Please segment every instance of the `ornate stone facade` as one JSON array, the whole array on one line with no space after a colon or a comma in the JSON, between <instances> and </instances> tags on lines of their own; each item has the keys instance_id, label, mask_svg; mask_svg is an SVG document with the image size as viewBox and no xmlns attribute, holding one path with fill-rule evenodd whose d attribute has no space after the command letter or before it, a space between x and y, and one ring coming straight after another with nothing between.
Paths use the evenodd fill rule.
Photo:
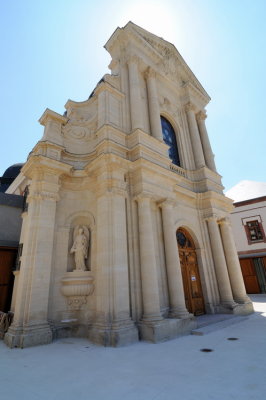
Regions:
<instances>
[{"instance_id":1,"label":"ornate stone facade","mask_svg":"<svg viewBox=\"0 0 266 400\"><path fill-rule=\"evenodd\" d=\"M205 125L205 108L210 98L173 45L129 22L124 28L117 28L105 46L112 58L110 66L111 74L103 77L88 100L79 103L69 100L66 104L66 112L63 116L47 109L39 121L44 127L44 135L31 152L19 176L9 189L9 193L22 193L28 187L28 208L23 214L23 223L20 241L23 245L20 271L16 276L16 289L13 296L14 321L5 337L7 345L22 347L51 342L52 338L73 335L87 337L98 343L115 346L137 341L139 338L156 342L190 332L196 325L195 313L252 313L252 304L246 295L227 217L232 208L231 201L224 196L220 176L217 172ZM161 117L169 121L176 136L180 165L174 164L168 154L169 146L165 144L161 124ZM177 229L182 230L177 242ZM178 256L183 245L182 260Z\"/></svg>"}]
</instances>

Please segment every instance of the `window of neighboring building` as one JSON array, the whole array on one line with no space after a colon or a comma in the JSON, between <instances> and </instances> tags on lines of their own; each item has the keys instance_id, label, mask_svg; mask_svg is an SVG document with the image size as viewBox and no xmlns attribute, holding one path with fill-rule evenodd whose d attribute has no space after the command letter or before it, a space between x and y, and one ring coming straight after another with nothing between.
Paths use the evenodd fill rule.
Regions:
<instances>
[{"instance_id":1,"label":"window of neighboring building","mask_svg":"<svg viewBox=\"0 0 266 400\"><path fill-rule=\"evenodd\" d=\"M262 225L258 220L253 220L255 221L247 221L245 227L248 240L249 244L260 241L265 241L265 237Z\"/></svg>"},{"instance_id":2,"label":"window of neighboring building","mask_svg":"<svg viewBox=\"0 0 266 400\"><path fill-rule=\"evenodd\" d=\"M172 126L168 120L161 116L161 121L163 137L164 142L169 146L170 146L168 151L169 153L169 157L172 161L172 163L178 166L180 166L180 160L179 155L176 138L175 132Z\"/></svg>"}]
</instances>

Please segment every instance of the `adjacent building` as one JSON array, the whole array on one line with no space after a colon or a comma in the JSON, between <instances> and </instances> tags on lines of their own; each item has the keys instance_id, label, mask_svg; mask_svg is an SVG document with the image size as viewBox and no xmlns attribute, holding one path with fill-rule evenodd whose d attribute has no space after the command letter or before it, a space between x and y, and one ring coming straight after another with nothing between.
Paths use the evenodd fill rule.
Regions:
<instances>
[{"instance_id":1,"label":"adjacent building","mask_svg":"<svg viewBox=\"0 0 266 400\"><path fill-rule=\"evenodd\" d=\"M11 299L13 290L14 276L16 268L16 262L21 230L21 215L23 207L23 202L24 200L22 195L17 195L4 193L19 174L23 164L14 164L9 167L0 178L0 312L8 312L11 307Z\"/></svg>"},{"instance_id":2,"label":"adjacent building","mask_svg":"<svg viewBox=\"0 0 266 400\"><path fill-rule=\"evenodd\" d=\"M124 28L117 28L104 47L111 55L110 71L100 81L89 98L83 102L67 101L64 116L47 108L39 121L45 127L43 136L31 152L20 174L8 189L8 193L24 194L25 204L20 241L22 250L19 261L20 270L16 277L13 295L14 320L5 336L5 342L10 346L22 347L51 342L52 338L73 335L87 337L99 344L117 346L143 339L157 342L190 332L196 325L196 316L205 313L224 313L245 314L253 311L252 304L246 293L228 216L232 209L232 201L224 196L220 176L217 171L205 124L206 110L210 97L172 44L129 22Z\"/></svg>"},{"instance_id":3,"label":"adjacent building","mask_svg":"<svg viewBox=\"0 0 266 400\"><path fill-rule=\"evenodd\" d=\"M266 183L262 182L246 181L241 181L227 192L227 196L233 198L235 208L230 217L232 224L235 241L247 293L266 293L266 238L265 234L266 228Z\"/></svg>"}]
</instances>

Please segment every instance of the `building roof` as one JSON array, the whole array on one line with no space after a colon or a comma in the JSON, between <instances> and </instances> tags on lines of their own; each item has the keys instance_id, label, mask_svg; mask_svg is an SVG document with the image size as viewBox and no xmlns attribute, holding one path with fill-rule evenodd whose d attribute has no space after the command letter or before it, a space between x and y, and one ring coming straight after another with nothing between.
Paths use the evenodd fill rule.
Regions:
<instances>
[{"instance_id":1,"label":"building roof","mask_svg":"<svg viewBox=\"0 0 266 400\"><path fill-rule=\"evenodd\" d=\"M18 175L19 175L20 171L24 164L22 163L16 163L18 164L14 164L7 168L2 177L0 177L0 192L5 192Z\"/></svg>"},{"instance_id":2,"label":"building roof","mask_svg":"<svg viewBox=\"0 0 266 400\"><path fill-rule=\"evenodd\" d=\"M24 164L22 163L16 163L18 164L14 164L7 168L3 175L3 178L16 178L18 175L20 171Z\"/></svg>"},{"instance_id":3,"label":"building roof","mask_svg":"<svg viewBox=\"0 0 266 400\"><path fill-rule=\"evenodd\" d=\"M252 199L259 198L265 196L266 196L266 182L259 182L246 180L242 180L244 181L241 181L226 192L226 196L234 200L234 202L239 202Z\"/></svg>"}]
</instances>

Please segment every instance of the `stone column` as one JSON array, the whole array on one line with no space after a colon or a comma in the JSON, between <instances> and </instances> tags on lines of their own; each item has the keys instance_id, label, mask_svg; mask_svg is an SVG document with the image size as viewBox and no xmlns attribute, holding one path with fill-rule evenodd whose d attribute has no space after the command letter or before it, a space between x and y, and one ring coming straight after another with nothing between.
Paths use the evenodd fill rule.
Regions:
<instances>
[{"instance_id":1,"label":"stone column","mask_svg":"<svg viewBox=\"0 0 266 400\"><path fill-rule=\"evenodd\" d=\"M45 344L51 342L52 338L52 333L48 321L48 307L50 288L50 277L51 273L54 241L56 205L58 198L59 184L58 186L59 177L56 173L52 176L52 172L44 173L38 171L34 176L33 181L30 187L30 193L27 199L28 205L28 215L24 222L28 224L24 233L24 241L22 259L20 274L16 296L14 321L5 336L5 343L11 347L26 347L41 344Z\"/></svg>"},{"instance_id":2,"label":"stone column","mask_svg":"<svg viewBox=\"0 0 266 400\"><path fill-rule=\"evenodd\" d=\"M233 299L230 281L229 278L223 247L220 234L219 228L216 217L212 216L207 219L210 240L213 258L218 286L220 295L221 304L226 307L231 308L236 305Z\"/></svg>"},{"instance_id":3,"label":"stone column","mask_svg":"<svg viewBox=\"0 0 266 400\"><path fill-rule=\"evenodd\" d=\"M231 227L230 222L228 218L225 218L219 221L221 233L224 249L228 270L230 280L234 299L238 303L243 303L250 302L250 300L246 293L245 287L242 274L240 265L235 245Z\"/></svg>"},{"instance_id":4,"label":"stone column","mask_svg":"<svg viewBox=\"0 0 266 400\"><path fill-rule=\"evenodd\" d=\"M139 60L137 56L133 56L128 59L129 82L130 102L131 124L132 132L138 128L143 130L143 121L142 104L142 100L140 91L139 72L138 63L139 65Z\"/></svg>"},{"instance_id":5,"label":"stone column","mask_svg":"<svg viewBox=\"0 0 266 400\"><path fill-rule=\"evenodd\" d=\"M161 141L163 141L162 130L161 126L160 111L157 92L156 81L156 74L154 70L153 70L149 67L145 75L147 84L148 100L149 109L149 113L151 132L152 136Z\"/></svg>"},{"instance_id":6,"label":"stone column","mask_svg":"<svg viewBox=\"0 0 266 400\"><path fill-rule=\"evenodd\" d=\"M164 235L164 241L166 261L167 276L169 293L170 313L170 317L174 317L181 318L191 317L186 308L184 292L182 275L179 257L178 247L176 238L176 234L173 223L174 218L173 213L173 206L167 202L163 202L161 206L162 208L163 231Z\"/></svg>"},{"instance_id":7,"label":"stone column","mask_svg":"<svg viewBox=\"0 0 266 400\"><path fill-rule=\"evenodd\" d=\"M97 241L96 246L97 250L96 263L97 261L95 282L96 288L96 320L89 330L89 338L95 342L108 346L117 346L131 343L138 340L138 335L137 330L130 317L130 305L129 282L127 234L126 218L125 195L124 191L114 187L110 189L107 178L104 174L100 174L97 181L98 190L96 223ZM125 175L120 171L113 171L112 175L121 176L121 180ZM125 182L120 182L121 186Z\"/></svg>"},{"instance_id":8,"label":"stone column","mask_svg":"<svg viewBox=\"0 0 266 400\"><path fill-rule=\"evenodd\" d=\"M130 319L129 278L128 257L127 234L126 212L125 203L125 196L118 193L113 193L111 202L112 222L113 259L113 286L114 294L113 292L114 304L114 323L125 326L128 322L130 320L131 325L133 325Z\"/></svg>"},{"instance_id":9,"label":"stone column","mask_svg":"<svg viewBox=\"0 0 266 400\"><path fill-rule=\"evenodd\" d=\"M198 169L204 166L205 166L205 161L202 146L195 115L195 107L190 103L188 103L185 108L187 115L188 124L192 146L195 163L196 169Z\"/></svg>"},{"instance_id":10,"label":"stone column","mask_svg":"<svg viewBox=\"0 0 266 400\"><path fill-rule=\"evenodd\" d=\"M159 291L158 282L154 243L153 232L151 208L151 199L147 197L138 197L139 228L140 257L141 267L142 296L143 298L143 322L158 321L163 319L161 314L160 307Z\"/></svg>"},{"instance_id":11,"label":"stone column","mask_svg":"<svg viewBox=\"0 0 266 400\"><path fill-rule=\"evenodd\" d=\"M205 123L206 115L205 113L201 111L197 115L198 126L200 134L203 150L206 163L208 167L208 168L215 172L217 172L214 159L214 155L212 151L207 131Z\"/></svg>"}]
</instances>

